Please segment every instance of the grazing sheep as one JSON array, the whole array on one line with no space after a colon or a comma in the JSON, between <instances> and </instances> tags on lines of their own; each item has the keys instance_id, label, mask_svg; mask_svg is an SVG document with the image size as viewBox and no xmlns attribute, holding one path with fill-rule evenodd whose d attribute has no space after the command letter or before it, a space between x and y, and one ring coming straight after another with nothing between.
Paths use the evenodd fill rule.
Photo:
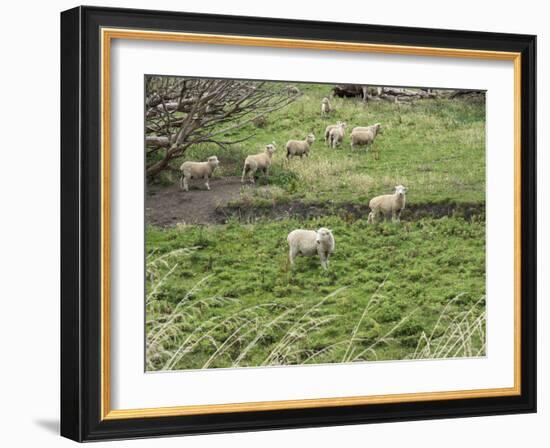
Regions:
<instances>
[{"instance_id":1,"label":"grazing sheep","mask_svg":"<svg viewBox=\"0 0 550 448\"><path fill-rule=\"evenodd\" d=\"M259 115L252 120L252 122L256 127L261 128L265 127L267 123L267 121L264 115Z\"/></svg>"},{"instance_id":2,"label":"grazing sheep","mask_svg":"<svg viewBox=\"0 0 550 448\"><path fill-rule=\"evenodd\" d=\"M368 223L375 223L381 214L384 218L388 218L391 216L393 220L400 221L400 216L402 211L405 207L406 199L405 195L408 189L401 185L395 187L395 194L377 196L370 201L369 204L371 211L368 216Z\"/></svg>"},{"instance_id":3,"label":"grazing sheep","mask_svg":"<svg viewBox=\"0 0 550 448\"><path fill-rule=\"evenodd\" d=\"M287 239L289 246L289 260L292 266L297 255L306 256L313 256L318 255L320 259L321 264L324 269L328 269L329 257L334 250L335 246L334 238L331 230L324 228L320 228L316 231L312 230L298 229L294 230L288 234Z\"/></svg>"},{"instance_id":4,"label":"grazing sheep","mask_svg":"<svg viewBox=\"0 0 550 448\"><path fill-rule=\"evenodd\" d=\"M329 146L329 135L331 130L341 125L347 126L345 122L338 121L336 124L329 125L326 127L324 136L325 142L326 145Z\"/></svg>"},{"instance_id":5,"label":"grazing sheep","mask_svg":"<svg viewBox=\"0 0 550 448\"><path fill-rule=\"evenodd\" d=\"M315 136L311 133L303 140L289 140L286 145L287 155L286 154L287 159L294 156L299 156L302 158L304 155L308 156L309 154L310 147L315 140Z\"/></svg>"},{"instance_id":6,"label":"grazing sheep","mask_svg":"<svg viewBox=\"0 0 550 448\"><path fill-rule=\"evenodd\" d=\"M272 162L273 155L276 150L276 145L274 141L270 144L266 145L264 152L254 155L250 155L246 157L244 164L241 180L242 183L244 183L246 174L248 173L250 181L255 184L254 176L255 172L259 170L264 172L264 173L267 178L269 168Z\"/></svg>"},{"instance_id":7,"label":"grazing sheep","mask_svg":"<svg viewBox=\"0 0 550 448\"><path fill-rule=\"evenodd\" d=\"M332 110L332 108L329 100L326 96L325 98L323 98L321 106L321 116L327 116Z\"/></svg>"},{"instance_id":8,"label":"grazing sheep","mask_svg":"<svg viewBox=\"0 0 550 448\"><path fill-rule=\"evenodd\" d=\"M292 85L288 85L286 88L287 94L290 96L296 96L300 94L301 93L298 87Z\"/></svg>"},{"instance_id":9,"label":"grazing sheep","mask_svg":"<svg viewBox=\"0 0 550 448\"><path fill-rule=\"evenodd\" d=\"M181 173L180 182L180 187L186 191L188 191L188 180L201 178L205 180L205 185L207 190L210 190L209 179L212 175L215 169L218 167L219 163L217 156L210 156L206 162L199 162L187 161L182 164L180 168Z\"/></svg>"},{"instance_id":10,"label":"grazing sheep","mask_svg":"<svg viewBox=\"0 0 550 448\"><path fill-rule=\"evenodd\" d=\"M366 132L372 130L374 125L370 125L372 126L362 126L354 127L352 130L352 132Z\"/></svg>"},{"instance_id":11,"label":"grazing sheep","mask_svg":"<svg viewBox=\"0 0 550 448\"><path fill-rule=\"evenodd\" d=\"M337 85L332 89L332 97L363 97L363 101L367 101L366 95L367 87L362 85L354 84L343 84Z\"/></svg>"},{"instance_id":12,"label":"grazing sheep","mask_svg":"<svg viewBox=\"0 0 550 448\"><path fill-rule=\"evenodd\" d=\"M355 149L356 146L366 146L368 151L368 146L372 145L376 137L380 132L381 127L380 122L371 126L365 127L357 127L353 129L350 136L351 140L351 150Z\"/></svg>"},{"instance_id":13,"label":"grazing sheep","mask_svg":"<svg viewBox=\"0 0 550 448\"><path fill-rule=\"evenodd\" d=\"M346 124L345 123L341 123L340 125L332 129L331 130L329 134L329 146L333 149L334 149L342 143L345 133Z\"/></svg>"}]
</instances>

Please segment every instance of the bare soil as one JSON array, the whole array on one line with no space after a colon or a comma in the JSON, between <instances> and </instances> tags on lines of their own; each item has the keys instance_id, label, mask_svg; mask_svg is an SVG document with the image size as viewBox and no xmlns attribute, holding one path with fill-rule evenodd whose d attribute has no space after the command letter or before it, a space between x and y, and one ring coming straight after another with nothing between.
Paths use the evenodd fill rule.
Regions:
<instances>
[{"instance_id":1,"label":"bare soil","mask_svg":"<svg viewBox=\"0 0 550 448\"><path fill-rule=\"evenodd\" d=\"M232 217L247 222L263 218L280 220L292 217L306 219L329 215L338 215L350 222L367 217L370 210L367 204L331 203L307 204L300 201L294 201L263 206L252 206L248 204L233 204L240 199L241 183L238 177L212 178L210 182L211 191L207 191L201 181L195 182L190 186L190 192L181 191L178 184L167 187L152 187L146 196L146 223L162 227L171 227L179 223L186 224L224 224ZM436 218L447 216L459 216L469 221L475 216L483 218L485 214L485 205L481 203L430 203L428 204L408 204L402 215L402 219L411 221L429 217Z\"/></svg>"},{"instance_id":2,"label":"bare soil","mask_svg":"<svg viewBox=\"0 0 550 448\"><path fill-rule=\"evenodd\" d=\"M162 227L174 226L179 223L190 224L209 224L221 222L220 221L215 209L226 206L230 201L239 200L241 184L239 177L228 177L224 178L214 178L210 180L211 191L207 191L202 180L192 181L188 192L181 190L178 184L166 187L153 187L147 193L145 203L145 215L147 223Z\"/></svg>"}]
</instances>

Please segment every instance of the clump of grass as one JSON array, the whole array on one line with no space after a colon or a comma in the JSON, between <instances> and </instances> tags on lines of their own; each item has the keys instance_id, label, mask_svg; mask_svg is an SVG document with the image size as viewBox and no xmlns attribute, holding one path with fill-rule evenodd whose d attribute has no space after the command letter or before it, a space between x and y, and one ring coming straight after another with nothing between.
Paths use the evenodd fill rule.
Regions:
<instances>
[{"instance_id":1,"label":"clump of grass","mask_svg":"<svg viewBox=\"0 0 550 448\"><path fill-rule=\"evenodd\" d=\"M442 311L431 332L422 332L414 352L409 358L414 359L426 359L449 358L483 356L485 352L486 342L486 322L485 297L481 298L466 310L452 313L452 304L460 300L463 295L461 294L452 299Z\"/></svg>"}]
</instances>

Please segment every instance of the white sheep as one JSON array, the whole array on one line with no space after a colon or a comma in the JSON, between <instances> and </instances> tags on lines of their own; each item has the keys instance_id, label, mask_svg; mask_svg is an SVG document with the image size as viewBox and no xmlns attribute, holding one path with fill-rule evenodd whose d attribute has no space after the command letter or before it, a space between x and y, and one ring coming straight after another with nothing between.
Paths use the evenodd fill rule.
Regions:
<instances>
[{"instance_id":1,"label":"white sheep","mask_svg":"<svg viewBox=\"0 0 550 448\"><path fill-rule=\"evenodd\" d=\"M205 185L207 190L210 190L209 182L209 178L212 177L214 170L220 165L217 156L208 157L207 162L199 162L187 161L182 164L180 168L181 173L180 182L180 187L186 191L188 191L188 181L191 179L197 179L201 178L205 180Z\"/></svg>"},{"instance_id":2,"label":"white sheep","mask_svg":"<svg viewBox=\"0 0 550 448\"><path fill-rule=\"evenodd\" d=\"M317 231L313 230L298 229L294 230L288 234L287 239L289 246L289 260L291 265L294 265L294 261L297 256L313 256L318 255L320 259L321 265L324 269L328 269L329 261L329 256L333 253L335 246L335 241L331 230L324 228L319 228Z\"/></svg>"},{"instance_id":3,"label":"white sheep","mask_svg":"<svg viewBox=\"0 0 550 448\"><path fill-rule=\"evenodd\" d=\"M333 149L334 149L341 144L344 138L346 125L345 123L341 123L340 125L330 130L329 137L329 146Z\"/></svg>"},{"instance_id":4,"label":"white sheep","mask_svg":"<svg viewBox=\"0 0 550 448\"><path fill-rule=\"evenodd\" d=\"M357 127L353 129L350 135L351 145L352 150L359 146L366 146L368 151L368 147L373 144L375 139L380 132L381 127L380 123L378 123L368 127Z\"/></svg>"},{"instance_id":5,"label":"white sheep","mask_svg":"<svg viewBox=\"0 0 550 448\"><path fill-rule=\"evenodd\" d=\"M288 85L286 88L287 94L290 96L295 96L300 94L301 93L298 87L292 85Z\"/></svg>"},{"instance_id":6,"label":"white sheep","mask_svg":"<svg viewBox=\"0 0 550 448\"><path fill-rule=\"evenodd\" d=\"M251 182L255 184L254 176L257 170L263 171L266 177L268 176L268 172L272 162L273 155L276 150L276 145L274 141L270 144L266 145L264 152L258 154L252 155L247 156L245 160L243 169L242 173L241 182L244 183L246 174L248 174Z\"/></svg>"},{"instance_id":7,"label":"white sheep","mask_svg":"<svg viewBox=\"0 0 550 448\"><path fill-rule=\"evenodd\" d=\"M324 136L325 142L326 145L329 146L329 139L330 131L335 128L343 124L344 126L348 125L344 122L339 121L335 124L329 125L326 127Z\"/></svg>"},{"instance_id":8,"label":"white sheep","mask_svg":"<svg viewBox=\"0 0 550 448\"><path fill-rule=\"evenodd\" d=\"M395 186L395 193L391 194L378 196L372 199L369 204L371 211L368 216L368 221L366 222L373 224L381 214L385 219L390 217L399 223L401 212L405 207L406 201L406 197L405 195L408 189L401 185Z\"/></svg>"},{"instance_id":9,"label":"white sheep","mask_svg":"<svg viewBox=\"0 0 550 448\"><path fill-rule=\"evenodd\" d=\"M304 140L289 140L286 145L287 155L286 154L287 159L294 156L299 156L302 158L304 155L307 156L309 155L310 146L314 143L315 139L314 135L310 133Z\"/></svg>"},{"instance_id":10,"label":"white sheep","mask_svg":"<svg viewBox=\"0 0 550 448\"><path fill-rule=\"evenodd\" d=\"M332 108L328 97L324 97L321 104L321 116L327 116L332 110Z\"/></svg>"}]
</instances>

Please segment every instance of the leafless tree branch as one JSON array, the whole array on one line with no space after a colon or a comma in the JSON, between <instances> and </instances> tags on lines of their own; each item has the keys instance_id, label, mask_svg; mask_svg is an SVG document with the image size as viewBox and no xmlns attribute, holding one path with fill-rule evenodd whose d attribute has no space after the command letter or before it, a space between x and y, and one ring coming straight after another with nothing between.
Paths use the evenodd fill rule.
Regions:
<instances>
[{"instance_id":1,"label":"leafless tree branch","mask_svg":"<svg viewBox=\"0 0 550 448\"><path fill-rule=\"evenodd\" d=\"M297 95L288 95L286 87L281 84L258 81L225 80L221 79L196 79L152 76L146 78L145 119L145 140L147 159L147 175L153 178L164 170L169 169L172 160L183 155L188 148L195 144L210 143L226 148L233 144L248 140L252 134L235 140L223 138L229 133L244 127L258 117L275 111L285 107L296 99Z\"/></svg>"}]
</instances>

